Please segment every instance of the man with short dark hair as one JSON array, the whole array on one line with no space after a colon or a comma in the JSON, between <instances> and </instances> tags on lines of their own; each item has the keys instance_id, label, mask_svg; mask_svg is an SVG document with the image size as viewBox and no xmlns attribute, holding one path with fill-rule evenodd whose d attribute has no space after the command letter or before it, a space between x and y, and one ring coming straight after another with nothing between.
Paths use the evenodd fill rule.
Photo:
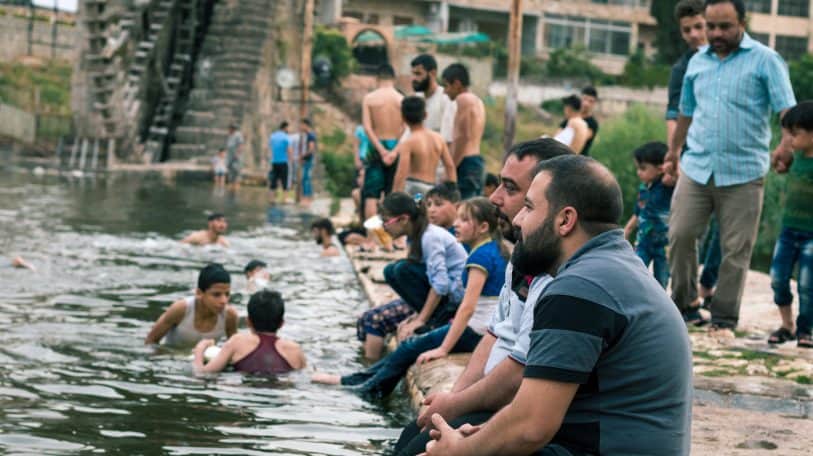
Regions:
<instances>
[{"instance_id":1,"label":"man with short dark hair","mask_svg":"<svg viewBox=\"0 0 813 456\"><path fill-rule=\"evenodd\" d=\"M423 426L431 427L430 417L436 413L453 423L481 423L511 401L521 381L526 359L533 318L534 296L538 296L551 279L546 275L533 277L515 269L509 264L506 269L505 282L487 332L474 351L468 364L455 383L451 392L442 392L429 395L424 401L425 409L415 422L409 424L402 433L395 450L399 456L409 456L422 453L429 438L429 431L420 432ZM500 174L500 183L489 199L497 208L504 237L512 242L517 239L510 220L522 209L525 195L534 177L535 169L540 161L563 155L569 155L573 152L562 144L549 137L516 144L511 148Z\"/></svg>"},{"instance_id":2,"label":"man with short dark hair","mask_svg":"<svg viewBox=\"0 0 813 456\"><path fill-rule=\"evenodd\" d=\"M467 199L481 194L485 172L484 161L480 153L480 145L485 126L486 117L483 102L469 90L470 81L468 69L460 63L455 63L448 66L443 72L442 76L445 93L456 103L457 109L454 120L453 137L451 154L457 168L458 185L463 199Z\"/></svg>"},{"instance_id":3,"label":"man with short dark hair","mask_svg":"<svg viewBox=\"0 0 813 456\"><path fill-rule=\"evenodd\" d=\"M589 156L589 151L596 136L599 130L599 124L593 115L594 109L598 101L598 97L597 90L592 86L586 86L581 90L580 107L580 116L585 122L589 130L588 136L580 153L585 156ZM566 128L569 119L565 118L560 124L558 128L562 129Z\"/></svg>"},{"instance_id":4,"label":"man with short dark hair","mask_svg":"<svg viewBox=\"0 0 813 456\"><path fill-rule=\"evenodd\" d=\"M427 128L441 134L447 144L452 142L452 133L455 105L444 92L437 82L437 62L431 54L420 54L411 61L412 87L416 95L424 98L426 102L426 118L423 125Z\"/></svg>"},{"instance_id":5,"label":"man with short dark hair","mask_svg":"<svg viewBox=\"0 0 813 456\"><path fill-rule=\"evenodd\" d=\"M311 120L307 118L303 118L300 123L300 127L301 137L300 144L302 148L301 154L298 155L302 168L301 190L302 194L301 205L308 207L313 197L313 193L311 175L315 155L317 151L317 138Z\"/></svg>"},{"instance_id":6,"label":"man with short dark hair","mask_svg":"<svg viewBox=\"0 0 813 456\"><path fill-rule=\"evenodd\" d=\"M288 187L289 164L293 157L293 151L290 142L288 129L289 125L287 121L283 121L279 126L279 129L270 135L268 143L270 163L271 168L268 175L270 198L270 203L281 202L284 204ZM278 186L281 186L281 191L277 193Z\"/></svg>"},{"instance_id":7,"label":"man with short dark hair","mask_svg":"<svg viewBox=\"0 0 813 456\"><path fill-rule=\"evenodd\" d=\"M740 306L752 252L756 239L763 201L764 181L771 159L769 147L771 137L770 116L771 111L782 115L796 103L785 62L775 51L754 40L746 33L745 6L741 0L707 0L705 10L707 37L711 46L700 48L690 61L683 82L679 117L664 165L665 173L676 175L680 159L680 176L675 189L669 225L669 236L672 297L688 322L697 320L697 272L698 266L697 241L714 213L719 224L722 259L717 287L710 305L712 328L726 330L731 336L738 323ZM781 144L773 153L774 157L784 157L789 150L789 135L785 135Z\"/></svg>"},{"instance_id":8,"label":"man with short dark hair","mask_svg":"<svg viewBox=\"0 0 813 456\"><path fill-rule=\"evenodd\" d=\"M434 187L435 174L439 164L443 165L446 180L450 182L456 182L457 178L456 169L445 142L440 134L424 127L423 122L426 117L425 100L414 95L403 99L401 109L402 118L410 130L410 135L398 144L395 149L382 157L383 162L388 166L398 160L397 169L393 183L393 191L404 191L414 196L418 194L425 194Z\"/></svg>"},{"instance_id":9,"label":"man with short dark hair","mask_svg":"<svg viewBox=\"0 0 813 456\"><path fill-rule=\"evenodd\" d=\"M513 220L522 233L511 260L515 268L532 275L549 274L554 277L534 304L534 319L524 376L513 401L483 425L452 429L439 414L431 417L436 430L426 448L429 456L528 454L563 455L595 454L610 455L650 454L667 455L689 455L692 394L692 363L690 346L683 322L667 295L635 254L617 223L623 211L620 186L608 169L591 158L580 156L561 156L540 163L522 209Z\"/></svg>"},{"instance_id":10,"label":"man with short dark hair","mask_svg":"<svg viewBox=\"0 0 813 456\"><path fill-rule=\"evenodd\" d=\"M228 224L224 215L220 213L214 213L207 217L207 229L196 231L183 238L180 242L195 245L200 245L217 244L226 247L230 246L228 240L223 236L228 228Z\"/></svg>"},{"instance_id":11,"label":"man with short dark hair","mask_svg":"<svg viewBox=\"0 0 813 456\"><path fill-rule=\"evenodd\" d=\"M403 96L395 89L394 84L395 73L393 67L388 64L383 64L378 71L378 88L364 97L362 103L362 122L370 144L370 148L365 158L364 180L361 195L363 211L363 220L376 214L378 204L382 194L387 194L391 191L395 170L395 166L383 164L382 157L395 148L405 129L400 113Z\"/></svg>"}]
</instances>

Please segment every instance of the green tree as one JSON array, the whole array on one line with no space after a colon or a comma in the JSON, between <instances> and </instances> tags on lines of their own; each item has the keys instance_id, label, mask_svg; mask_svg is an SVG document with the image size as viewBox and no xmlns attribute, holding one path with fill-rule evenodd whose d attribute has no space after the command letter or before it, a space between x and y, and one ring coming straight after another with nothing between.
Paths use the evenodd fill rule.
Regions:
<instances>
[{"instance_id":1,"label":"green tree","mask_svg":"<svg viewBox=\"0 0 813 456\"><path fill-rule=\"evenodd\" d=\"M679 27L674 17L674 9L679 0L659 0L651 2L650 13L655 19L657 23L655 44L658 51L657 58L659 62L670 64L679 58L686 48L679 31Z\"/></svg>"},{"instance_id":2,"label":"green tree","mask_svg":"<svg viewBox=\"0 0 813 456\"><path fill-rule=\"evenodd\" d=\"M796 97L798 101L807 100L813 100L813 55L807 54L800 58L791 62L789 66L790 76L791 81Z\"/></svg>"},{"instance_id":3,"label":"green tree","mask_svg":"<svg viewBox=\"0 0 813 456\"><path fill-rule=\"evenodd\" d=\"M316 26L312 51L312 61L315 63L321 59L327 59L330 63L330 72L329 77L323 84L331 87L335 86L345 77L350 74L353 69L354 62L350 46L342 33L338 30L321 26Z\"/></svg>"}]
</instances>

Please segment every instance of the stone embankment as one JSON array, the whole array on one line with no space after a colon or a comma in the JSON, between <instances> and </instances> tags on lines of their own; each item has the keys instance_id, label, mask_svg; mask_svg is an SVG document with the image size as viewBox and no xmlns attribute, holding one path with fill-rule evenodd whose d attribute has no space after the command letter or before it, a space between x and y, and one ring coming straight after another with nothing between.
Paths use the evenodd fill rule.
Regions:
<instances>
[{"instance_id":1,"label":"stone embankment","mask_svg":"<svg viewBox=\"0 0 813 456\"><path fill-rule=\"evenodd\" d=\"M788 456L810 455L813 445L813 350L797 349L794 343L775 348L766 343L767 334L777 326L777 315L771 299L770 278L765 274L753 271L748 276L739 329L733 336L726 337L699 329L690 331L694 360L694 376L695 392L692 429L692 455L740 455L773 454ZM420 366L412 366L404 383L417 412L424 396L433 392L449 390L469 359L469 354L458 354ZM396 298L394 293L384 282L382 269L389 262L403 257L403 253L361 252L349 246L346 251L372 306L378 306Z\"/></svg>"}]
</instances>

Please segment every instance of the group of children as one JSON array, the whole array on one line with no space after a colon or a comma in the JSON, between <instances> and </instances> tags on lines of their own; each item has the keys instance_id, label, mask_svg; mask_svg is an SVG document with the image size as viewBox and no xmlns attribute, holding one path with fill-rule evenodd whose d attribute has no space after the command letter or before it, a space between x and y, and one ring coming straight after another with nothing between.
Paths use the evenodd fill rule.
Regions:
<instances>
[{"instance_id":1,"label":"group of children","mask_svg":"<svg viewBox=\"0 0 813 456\"><path fill-rule=\"evenodd\" d=\"M770 271L775 303L778 307L782 325L768 337L768 343L778 344L796 339L798 347L813 348L813 235L813 101L805 101L790 109L782 119L782 126L791 136L793 149L797 151L786 178L787 187L783 210L781 231L775 245ZM668 244L668 224L670 213L670 205L675 184L661 170L668 147L657 141L641 146L633 152L638 177L641 181L634 213L626 225L625 236L631 240L632 233L637 229L635 248L637 254L647 266L652 265L654 276L665 288L668 284L669 270L666 251ZM794 270L798 267L797 281L799 301L799 313L794 322L791 306L792 298L790 283Z\"/></svg>"}]
</instances>

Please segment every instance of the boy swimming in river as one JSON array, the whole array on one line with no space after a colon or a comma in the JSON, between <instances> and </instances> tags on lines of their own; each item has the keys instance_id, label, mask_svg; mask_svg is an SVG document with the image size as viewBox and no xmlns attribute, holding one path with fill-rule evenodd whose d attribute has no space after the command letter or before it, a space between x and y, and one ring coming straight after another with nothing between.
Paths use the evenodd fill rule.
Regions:
<instances>
[{"instance_id":1,"label":"boy swimming in river","mask_svg":"<svg viewBox=\"0 0 813 456\"><path fill-rule=\"evenodd\" d=\"M190 296L174 302L158 319L145 339L145 344L158 344L163 338L165 344L171 346L193 346L202 339L214 339L235 334L237 330L238 314L235 308L228 304L230 293L230 275L220 264L209 264L200 271L194 296Z\"/></svg>"},{"instance_id":2,"label":"boy swimming in river","mask_svg":"<svg viewBox=\"0 0 813 456\"><path fill-rule=\"evenodd\" d=\"M232 364L237 371L259 374L279 374L306 367L306 359L299 345L295 342L278 338L277 332L284 322L284 302L279 292L268 290L262 290L251 296L248 305L247 325L251 331L235 334L229 338L218 353L208 363L204 364L204 351L215 343L212 339L203 339L195 346L193 366L197 373L210 373L219 372Z\"/></svg>"}]
</instances>

